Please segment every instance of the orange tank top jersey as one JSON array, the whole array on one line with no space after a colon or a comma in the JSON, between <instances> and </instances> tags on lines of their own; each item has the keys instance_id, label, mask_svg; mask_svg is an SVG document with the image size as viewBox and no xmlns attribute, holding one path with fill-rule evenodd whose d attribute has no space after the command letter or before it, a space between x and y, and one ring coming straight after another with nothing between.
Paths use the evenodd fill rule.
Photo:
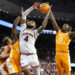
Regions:
<instances>
[{"instance_id":1,"label":"orange tank top jersey","mask_svg":"<svg viewBox=\"0 0 75 75\"><path fill-rule=\"evenodd\" d=\"M68 46L70 42L71 41L69 37L69 33L64 33L60 30L59 30L57 35L56 36L56 53L68 53L69 52L68 47Z\"/></svg>"},{"instance_id":2,"label":"orange tank top jersey","mask_svg":"<svg viewBox=\"0 0 75 75\"><path fill-rule=\"evenodd\" d=\"M12 46L12 49L10 53L10 57L14 59L18 66L20 63L20 53L19 44L19 40L15 41L17 42Z\"/></svg>"}]
</instances>

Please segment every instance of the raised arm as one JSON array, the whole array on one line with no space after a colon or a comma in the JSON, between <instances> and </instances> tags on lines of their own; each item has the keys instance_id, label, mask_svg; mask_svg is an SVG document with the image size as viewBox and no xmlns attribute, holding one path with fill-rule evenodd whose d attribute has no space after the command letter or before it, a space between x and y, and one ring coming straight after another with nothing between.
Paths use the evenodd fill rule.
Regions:
<instances>
[{"instance_id":1,"label":"raised arm","mask_svg":"<svg viewBox=\"0 0 75 75\"><path fill-rule=\"evenodd\" d=\"M50 9L46 15L45 19L43 20L42 24L38 29L38 33L42 32L43 28L44 30L46 26L47 26L49 14L50 13Z\"/></svg>"},{"instance_id":2,"label":"raised arm","mask_svg":"<svg viewBox=\"0 0 75 75\"><path fill-rule=\"evenodd\" d=\"M70 32L69 35L71 39L75 37L75 32Z\"/></svg>"},{"instance_id":3,"label":"raised arm","mask_svg":"<svg viewBox=\"0 0 75 75\"><path fill-rule=\"evenodd\" d=\"M14 21L13 23L12 34L11 36L13 43L17 40L17 32L16 27L17 25L20 21L20 16L18 16Z\"/></svg>"},{"instance_id":4,"label":"raised arm","mask_svg":"<svg viewBox=\"0 0 75 75\"><path fill-rule=\"evenodd\" d=\"M57 23L53 14L51 10L50 13L50 18L52 23L55 30L58 31L60 28Z\"/></svg>"},{"instance_id":5,"label":"raised arm","mask_svg":"<svg viewBox=\"0 0 75 75\"><path fill-rule=\"evenodd\" d=\"M33 6L29 8L25 11L24 11L22 6L21 12L23 21L24 20L26 20L27 15L34 9Z\"/></svg>"},{"instance_id":6,"label":"raised arm","mask_svg":"<svg viewBox=\"0 0 75 75\"><path fill-rule=\"evenodd\" d=\"M38 9L39 3L37 2L35 2L34 5L29 8L28 9L24 11L23 8L21 9L22 19L26 20L26 16L32 11L35 9Z\"/></svg>"}]
</instances>

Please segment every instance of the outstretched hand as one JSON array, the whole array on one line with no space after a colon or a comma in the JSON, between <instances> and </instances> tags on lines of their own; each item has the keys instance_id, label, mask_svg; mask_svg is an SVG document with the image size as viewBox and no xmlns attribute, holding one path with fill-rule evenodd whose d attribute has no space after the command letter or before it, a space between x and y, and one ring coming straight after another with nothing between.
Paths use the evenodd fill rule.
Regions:
<instances>
[{"instance_id":1,"label":"outstretched hand","mask_svg":"<svg viewBox=\"0 0 75 75\"><path fill-rule=\"evenodd\" d=\"M35 2L33 6L34 9L39 9L37 8L41 5L40 4L39 2Z\"/></svg>"},{"instance_id":2,"label":"outstretched hand","mask_svg":"<svg viewBox=\"0 0 75 75\"><path fill-rule=\"evenodd\" d=\"M49 4L49 9L47 13L49 16L49 14L51 11L51 6Z\"/></svg>"},{"instance_id":3,"label":"outstretched hand","mask_svg":"<svg viewBox=\"0 0 75 75\"><path fill-rule=\"evenodd\" d=\"M24 11L24 8L22 6L21 9L21 15Z\"/></svg>"},{"instance_id":4,"label":"outstretched hand","mask_svg":"<svg viewBox=\"0 0 75 75\"><path fill-rule=\"evenodd\" d=\"M52 6L52 4L51 6L49 2L46 3L49 5L49 11L48 12L50 13Z\"/></svg>"}]
</instances>

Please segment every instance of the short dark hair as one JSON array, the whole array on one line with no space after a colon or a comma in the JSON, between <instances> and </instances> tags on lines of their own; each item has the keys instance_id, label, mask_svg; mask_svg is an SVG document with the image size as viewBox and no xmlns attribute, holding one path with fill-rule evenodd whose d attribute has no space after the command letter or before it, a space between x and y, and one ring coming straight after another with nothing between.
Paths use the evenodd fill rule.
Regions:
<instances>
[{"instance_id":1,"label":"short dark hair","mask_svg":"<svg viewBox=\"0 0 75 75\"><path fill-rule=\"evenodd\" d=\"M8 37L6 37L3 39L2 44L3 46L7 45L7 43L10 38L11 37L6 36Z\"/></svg>"}]
</instances>

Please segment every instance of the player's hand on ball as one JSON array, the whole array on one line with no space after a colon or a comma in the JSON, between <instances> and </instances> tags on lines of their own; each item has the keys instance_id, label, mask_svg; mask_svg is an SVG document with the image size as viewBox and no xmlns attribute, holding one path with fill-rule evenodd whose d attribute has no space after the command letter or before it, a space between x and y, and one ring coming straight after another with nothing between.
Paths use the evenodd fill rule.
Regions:
<instances>
[{"instance_id":1,"label":"player's hand on ball","mask_svg":"<svg viewBox=\"0 0 75 75\"><path fill-rule=\"evenodd\" d=\"M48 13L50 13L52 5L51 5L48 3L49 6Z\"/></svg>"},{"instance_id":2,"label":"player's hand on ball","mask_svg":"<svg viewBox=\"0 0 75 75\"><path fill-rule=\"evenodd\" d=\"M49 14L51 10L50 8L47 13L49 17Z\"/></svg>"},{"instance_id":3,"label":"player's hand on ball","mask_svg":"<svg viewBox=\"0 0 75 75\"><path fill-rule=\"evenodd\" d=\"M37 8L41 5L40 4L39 2L35 2L33 6L34 9L39 9Z\"/></svg>"},{"instance_id":4,"label":"player's hand on ball","mask_svg":"<svg viewBox=\"0 0 75 75\"><path fill-rule=\"evenodd\" d=\"M51 11L51 7L53 6L49 5L49 13Z\"/></svg>"}]
</instances>

